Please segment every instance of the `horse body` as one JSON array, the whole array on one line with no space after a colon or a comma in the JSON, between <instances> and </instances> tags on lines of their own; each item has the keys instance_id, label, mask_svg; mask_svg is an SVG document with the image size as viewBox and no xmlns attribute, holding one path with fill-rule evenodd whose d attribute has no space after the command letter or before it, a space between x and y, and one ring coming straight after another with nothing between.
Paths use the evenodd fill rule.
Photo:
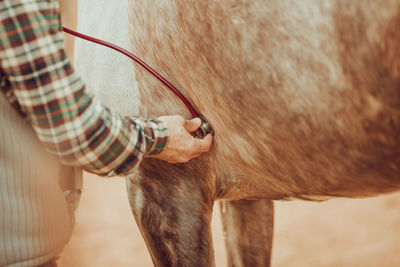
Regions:
<instances>
[{"instance_id":1,"label":"horse body","mask_svg":"<svg viewBox=\"0 0 400 267\"><path fill-rule=\"evenodd\" d=\"M214 150L211 154L219 190L218 197L232 199L247 197L285 198L306 195L363 196L395 190L398 186L400 117L400 87L398 47L400 36L397 31L400 21L397 0L383 4L372 3L316 1L305 4L280 1L217 1L156 3L140 1L131 5L132 47L183 91L211 122L216 132ZM145 116L159 116L163 114L188 114L184 106L152 77L139 71L138 77L141 100L141 114ZM248 193L238 193L244 187L248 188Z\"/></svg>"},{"instance_id":2,"label":"horse body","mask_svg":"<svg viewBox=\"0 0 400 267\"><path fill-rule=\"evenodd\" d=\"M156 265L204 266L213 264L210 225L212 205L216 199L230 200L225 209L224 227L228 232L227 242L231 266L254 266L268 263L272 237L272 208L271 199L298 198L316 200L326 197L365 197L394 191L399 189L400 147L400 54L398 50L400 43L400 1L386 1L382 3L371 1L311 1L304 2L282 1L242 1L224 0L217 1L132 1L129 7L132 50L179 88L211 123L216 133L214 147L210 153L183 165L172 165L153 159L146 159L142 164L137 175L130 177L128 185L133 212ZM189 114L184 105L156 80L141 69L137 69L140 100L140 114L145 117L155 117L167 114L183 114L189 119ZM245 199L261 199L253 202Z\"/></svg>"}]
</instances>

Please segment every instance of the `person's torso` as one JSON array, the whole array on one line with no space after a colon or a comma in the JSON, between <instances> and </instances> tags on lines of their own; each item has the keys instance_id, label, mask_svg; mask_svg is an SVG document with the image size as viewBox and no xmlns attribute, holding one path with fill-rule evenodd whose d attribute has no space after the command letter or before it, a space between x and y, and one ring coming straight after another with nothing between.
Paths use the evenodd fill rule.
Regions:
<instances>
[{"instance_id":1,"label":"person's torso","mask_svg":"<svg viewBox=\"0 0 400 267\"><path fill-rule=\"evenodd\" d=\"M82 182L82 171L76 168L63 166L57 158L46 152L31 127L8 102L3 93L0 93L0 266L37 266L51 259L59 253L70 238L74 222L74 211L79 200Z\"/></svg>"}]
</instances>

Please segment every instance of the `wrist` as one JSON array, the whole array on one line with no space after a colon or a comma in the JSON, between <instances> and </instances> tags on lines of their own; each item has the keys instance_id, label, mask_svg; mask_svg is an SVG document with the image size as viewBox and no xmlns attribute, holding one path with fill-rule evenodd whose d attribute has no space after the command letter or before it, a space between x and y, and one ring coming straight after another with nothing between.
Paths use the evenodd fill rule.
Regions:
<instances>
[{"instance_id":1,"label":"wrist","mask_svg":"<svg viewBox=\"0 0 400 267\"><path fill-rule=\"evenodd\" d=\"M162 152L167 145L169 140L169 131L165 123L158 119L149 119L144 121L144 133L146 141L146 150L145 155L156 155Z\"/></svg>"}]
</instances>

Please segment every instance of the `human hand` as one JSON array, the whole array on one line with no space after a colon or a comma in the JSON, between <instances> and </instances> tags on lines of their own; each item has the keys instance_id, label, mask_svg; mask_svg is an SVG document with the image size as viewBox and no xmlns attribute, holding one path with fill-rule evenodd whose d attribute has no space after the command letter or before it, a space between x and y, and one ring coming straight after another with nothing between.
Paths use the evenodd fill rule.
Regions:
<instances>
[{"instance_id":1,"label":"human hand","mask_svg":"<svg viewBox=\"0 0 400 267\"><path fill-rule=\"evenodd\" d=\"M192 159L197 157L203 153L208 151L211 147L213 139L212 135L208 134L204 139L199 139L192 136L191 133L195 132L201 125L201 120L197 118L190 120L186 120L181 116L175 115L173 116L164 116L157 118L162 121L163 121L169 130L169 135L168 144L161 153L149 156L149 157L153 157L172 163L185 163Z\"/></svg>"}]
</instances>

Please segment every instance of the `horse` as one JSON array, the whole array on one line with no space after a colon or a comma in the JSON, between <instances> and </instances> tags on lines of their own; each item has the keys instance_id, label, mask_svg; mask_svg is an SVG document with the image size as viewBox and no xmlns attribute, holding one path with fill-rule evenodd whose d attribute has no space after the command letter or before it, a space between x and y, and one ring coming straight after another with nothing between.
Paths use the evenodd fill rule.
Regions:
<instances>
[{"instance_id":1,"label":"horse","mask_svg":"<svg viewBox=\"0 0 400 267\"><path fill-rule=\"evenodd\" d=\"M214 261L212 249L210 225L212 208L215 200L227 200L223 222L227 235L229 266L264 266L269 264L272 242L273 208L271 200L300 199L319 201L335 197L368 197L399 190L400 146L400 56L398 48L400 44L400 1L388 1L381 3L370 1L313 1L301 2L270 0L240 1L234 0L210 1L133 1L129 3L131 47L180 89L183 93L210 122L215 130L215 143L210 153L187 163L173 165L150 158L144 160L136 173L128 178L128 189L132 210L156 266L212 266ZM139 68L136 72L139 90L140 116L156 117L166 114L183 114L186 118L190 116L184 105L167 90L161 90L159 82Z\"/></svg>"},{"instance_id":2,"label":"horse","mask_svg":"<svg viewBox=\"0 0 400 267\"><path fill-rule=\"evenodd\" d=\"M173 165L150 158L145 159L136 173L128 177L127 184L132 211L156 266L212 266L214 262L210 225L212 208L215 200L223 200L222 213L230 266L269 266L271 256L273 221L273 200L298 199L320 201L335 197L360 198L397 191L399 187L399 91L400 37L396 30L400 27L399 1L387 1L383 3L348 1L310 1L300 3L274 0L266 1L178 1L131 1L128 6L131 49L178 87L210 122L215 130L215 143L211 152L185 164ZM136 67L141 117L156 117L167 114L181 114L190 119L185 106L156 80L141 69Z\"/></svg>"}]
</instances>

